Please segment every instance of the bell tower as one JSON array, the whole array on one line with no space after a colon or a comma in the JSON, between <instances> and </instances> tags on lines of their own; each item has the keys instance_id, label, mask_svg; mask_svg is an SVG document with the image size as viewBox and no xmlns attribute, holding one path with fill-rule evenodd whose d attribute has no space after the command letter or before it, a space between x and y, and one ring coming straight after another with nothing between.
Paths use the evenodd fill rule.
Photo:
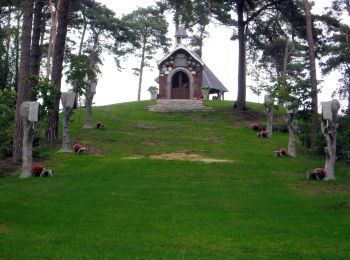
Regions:
<instances>
[{"instance_id":1,"label":"bell tower","mask_svg":"<svg viewBox=\"0 0 350 260\"><path fill-rule=\"evenodd\" d=\"M186 29L184 27L180 25L175 34L176 42L176 46L180 45L181 43L182 45L182 39L188 38L188 36L186 32Z\"/></svg>"}]
</instances>

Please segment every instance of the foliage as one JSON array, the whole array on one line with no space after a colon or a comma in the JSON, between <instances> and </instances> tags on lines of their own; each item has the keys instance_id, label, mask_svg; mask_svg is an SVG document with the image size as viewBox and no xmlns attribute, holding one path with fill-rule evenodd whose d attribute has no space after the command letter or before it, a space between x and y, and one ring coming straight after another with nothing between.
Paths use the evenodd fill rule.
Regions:
<instances>
[{"instance_id":1,"label":"foliage","mask_svg":"<svg viewBox=\"0 0 350 260\"><path fill-rule=\"evenodd\" d=\"M37 100L41 101L40 112L41 115L47 115L48 111L53 110L55 107L55 97L59 94L59 90L55 87L52 81L46 78L42 77L31 76L32 79L37 81L37 83L31 90L31 96L34 96L36 100Z\"/></svg>"},{"instance_id":2,"label":"foliage","mask_svg":"<svg viewBox=\"0 0 350 260\"><path fill-rule=\"evenodd\" d=\"M150 86L148 89L149 92L152 93L158 93L158 87L156 86Z\"/></svg>"},{"instance_id":3,"label":"foliage","mask_svg":"<svg viewBox=\"0 0 350 260\"><path fill-rule=\"evenodd\" d=\"M69 69L66 73L67 78L67 82L71 83L73 87L73 91L78 94L76 95L82 96L85 92L87 87L89 87L90 83L96 76L96 71L98 70L96 66L92 69L89 62L89 58L87 55L81 54L83 55L71 55Z\"/></svg>"},{"instance_id":4,"label":"foliage","mask_svg":"<svg viewBox=\"0 0 350 260\"><path fill-rule=\"evenodd\" d=\"M0 90L0 157L6 156L10 156L12 153L12 139L13 131L15 116L14 114L16 101L16 95L14 91L7 88Z\"/></svg>"}]
</instances>

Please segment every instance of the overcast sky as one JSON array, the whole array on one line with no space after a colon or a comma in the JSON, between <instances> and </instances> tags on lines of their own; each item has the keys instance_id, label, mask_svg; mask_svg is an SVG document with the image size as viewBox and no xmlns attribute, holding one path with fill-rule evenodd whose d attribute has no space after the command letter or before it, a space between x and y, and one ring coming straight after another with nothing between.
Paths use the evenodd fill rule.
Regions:
<instances>
[{"instance_id":1,"label":"overcast sky","mask_svg":"<svg viewBox=\"0 0 350 260\"><path fill-rule=\"evenodd\" d=\"M213 71L226 87L230 91L224 95L226 100L235 100L237 95L238 47L237 41L229 41L232 34L232 29L216 25L210 25L209 29L210 37L205 40L203 51L203 60L208 67ZM123 65L126 69L120 72L117 69L113 57L103 56L104 64L101 70L102 73L99 78L97 89L97 93L94 99L95 105L101 105L118 103L130 101L134 101L137 99L138 77L133 75L131 68L138 66L140 62L134 58L129 58ZM124 1L98 0L116 13L117 17L121 17L124 14L130 13L138 7L144 7L155 4L155 0L132 0ZM150 98L149 92L147 91L148 87L157 84L154 80L158 75L158 71L156 67L157 61L163 57L163 53L159 53L153 63L154 68L152 70L148 69L144 72L141 99L145 100ZM333 75L332 77L327 77L322 85L322 92L319 96L319 101L327 101L337 85L337 77ZM330 0L317 0L312 12L318 12L324 7L330 4ZM253 94L247 89L247 101L258 102L258 97ZM168 37L173 40L174 30L173 32L174 25L172 24L171 17L169 17L169 33ZM248 80L248 85L254 83ZM319 75L318 79L321 79Z\"/></svg>"}]
</instances>

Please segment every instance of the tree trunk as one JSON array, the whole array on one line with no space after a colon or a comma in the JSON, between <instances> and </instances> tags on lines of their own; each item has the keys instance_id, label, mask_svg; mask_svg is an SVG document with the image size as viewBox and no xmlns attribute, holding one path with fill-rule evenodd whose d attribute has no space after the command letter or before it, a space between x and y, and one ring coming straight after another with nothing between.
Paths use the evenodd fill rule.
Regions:
<instances>
[{"instance_id":1,"label":"tree trunk","mask_svg":"<svg viewBox=\"0 0 350 260\"><path fill-rule=\"evenodd\" d=\"M22 163L22 169L21 173L20 178L26 178L31 177L32 163L33 165L32 158L32 154L33 136L34 138L33 131L33 122L29 122L26 118L22 118L23 132L23 137L22 144L23 148Z\"/></svg>"},{"instance_id":2,"label":"tree trunk","mask_svg":"<svg viewBox=\"0 0 350 260\"><path fill-rule=\"evenodd\" d=\"M17 29L15 35L14 43L15 47L15 71L14 82L14 86L16 93L18 93L19 75L19 68L20 50L20 34L19 30L20 26L21 15L22 14L18 13L17 18Z\"/></svg>"},{"instance_id":3,"label":"tree trunk","mask_svg":"<svg viewBox=\"0 0 350 260\"><path fill-rule=\"evenodd\" d=\"M138 92L138 96L137 100L140 101L141 94L142 80L143 75L144 61L145 57L146 43L146 37L145 37L143 42L142 51L141 61L140 68L139 81Z\"/></svg>"},{"instance_id":4,"label":"tree trunk","mask_svg":"<svg viewBox=\"0 0 350 260\"><path fill-rule=\"evenodd\" d=\"M238 30L239 52L238 75L238 89L236 105L237 109L241 110L245 110L246 108L246 53L245 42L246 40L245 33L244 10L244 1L240 0L237 4L238 26Z\"/></svg>"},{"instance_id":5,"label":"tree trunk","mask_svg":"<svg viewBox=\"0 0 350 260\"><path fill-rule=\"evenodd\" d=\"M21 54L20 61L19 78L17 94L16 102L15 125L14 133L13 138L13 160L18 162L21 158L22 152L22 146L23 130L22 121L20 115L20 108L21 104L29 98L29 92L27 78L29 74L30 47L31 39L32 22L33 10L33 0L26 0L25 3L24 9L22 30L21 43Z\"/></svg>"},{"instance_id":6,"label":"tree trunk","mask_svg":"<svg viewBox=\"0 0 350 260\"><path fill-rule=\"evenodd\" d=\"M307 37L309 53L310 66L311 86L311 96L312 100L311 109L312 114L311 117L311 147L314 147L318 130L318 107L317 88L316 65L315 48L312 29L313 29L311 12L310 7L308 0L303 0L306 19L306 23Z\"/></svg>"},{"instance_id":7,"label":"tree trunk","mask_svg":"<svg viewBox=\"0 0 350 260\"><path fill-rule=\"evenodd\" d=\"M85 105L87 109L87 114L86 121L83 127L84 128L93 128L93 124L92 119L93 119L92 112L93 114L92 107L93 99L96 92L97 81L98 80L95 79L91 80L89 85L86 90L85 99ZM98 60L98 47L99 35L97 34L95 38L94 45L90 55L89 68L92 70L94 70Z\"/></svg>"},{"instance_id":8,"label":"tree trunk","mask_svg":"<svg viewBox=\"0 0 350 260\"><path fill-rule=\"evenodd\" d=\"M293 157L296 157L296 147L297 133L298 127L297 123L296 114L294 113L288 113L288 127L289 131L288 154Z\"/></svg>"},{"instance_id":9,"label":"tree trunk","mask_svg":"<svg viewBox=\"0 0 350 260\"><path fill-rule=\"evenodd\" d=\"M267 133L267 137L270 138L272 138L273 126L273 109L272 107L268 107L266 108L267 124L266 129Z\"/></svg>"},{"instance_id":10,"label":"tree trunk","mask_svg":"<svg viewBox=\"0 0 350 260\"><path fill-rule=\"evenodd\" d=\"M84 20L84 26L81 39L80 43L79 50L78 54L81 55L83 47L84 40L87 27L87 23L85 21L85 17Z\"/></svg>"},{"instance_id":11,"label":"tree trunk","mask_svg":"<svg viewBox=\"0 0 350 260\"><path fill-rule=\"evenodd\" d=\"M53 12L52 4L52 0L49 0L49 6L50 10L52 27L51 27L49 40L48 49L47 59L46 70L46 77L49 78L51 73L51 58L53 55L54 46L55 46L57 27L58 19L58 15L60 3L60 0L57 0L56 6L56 10L54 11Z\"/></svg>"},{"instance_id":12,"label":"tree trunk","mask_svg":"<svg viewBox=\"0 0 350 260\"><path fill-rule=\"evenodd\" d=\"M43 0L36 0L34 12L34 16L33 31L32 35L31 54L30 60L29 75L32 76L32 75L39 76L40 68L41 53L40 38L42 31L42 24L41 26L42 20L42 12L44 5L44 4ZM33 80L29 81L29 90L37 84L37 80Z\"/></svg>"},{"instance_id":13,"label":"tree trunk","mask_svg":"<svg viewBox=\"0 0 350 260\"><path fill-rule=\"evenodd\" d=\"M340 108L340 103L336 100L331 100L333 101L321 103L323 107L322 111L326 113L322 113L323 119L321 125L322 132L326 140L325 154L326 156L325 168L326 174L325 180L335 180L335 176L334 169L336 158L336 146L337 128L338 126L336 122L337 120L337 115ZM325 115L325 114L331 114L331 119ZM328 102L328 107L327 105ZM327 112L328 109L328 113Z\"/></svg>"},{"instance_id":14,"label":"tree trunk","mask_svg":"<svg viewBox=\"0 0 350 260\"><path fill-rule=\"evenodd\" d=\"M67 107L65 107L64 105L62 114L63 116L63 130L62 149L59 151L64 152L72 152L70 137L70 125L71 117L73 113L73 108Z\"/></svg>"},{"instance_id":15,"label":"tree trunk","mask_svg":"<svg viewBox=\"0 0 350 260\"><path fill-rule=\"evenodd\" d=\"M8 85L9 69L9 65L10 47L11 37L11 33L8 33L6 41L6 52L4 68L4 86L0 86L1 87L7 87ZM7 28L11 28L11 6L9 6L8 9L8 15ZM0 30L1 32L1 27Z\"/></svg>"},{"instance_id":16,"label":"tree trunk","mask_svg":"<svg viewBox=\"0 0 350 260\"><path fill-rule=\"evenodd\" d=\"M61 0L60 3L58 15L58 24L53 57L52 78L53 83L56 88L60 92L61 86L61 82L63 65L63 61L65 45L68 23L68 17L70 2L70 0ZM55 97L54 109L49 112L46 129L46 139L52 142L58 140L58 129L59 109L60 93Z\"/></svg>"}]
</instances>

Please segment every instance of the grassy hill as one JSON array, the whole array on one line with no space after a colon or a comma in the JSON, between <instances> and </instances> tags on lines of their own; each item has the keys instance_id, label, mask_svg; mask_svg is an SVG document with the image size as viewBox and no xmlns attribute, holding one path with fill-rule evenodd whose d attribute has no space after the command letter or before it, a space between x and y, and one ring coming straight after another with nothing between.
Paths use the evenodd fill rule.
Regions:
<instances>
[{"instance_id":1,"label":"grassy hill","mask_svg":"<svg viewBox=\"0 0 350 260\"><path fill-rule=\"evenodd\" d=\"M150 102L129 103L94 108L94 119L106 123L107 131L80 129L84 121L85 112L75 111L72 127L72 139L89 147L91 153L87 155L65 154L54 152L52 161L48 150L45 166L55 170L54 178L31 178L26 180L18 179L18 175L0 179L0 259L47 258L81 259L188 258L220 259L229 258L328 258L350 259L350 166L345 164L337 164L335 182L317 182L305 180L305 171L325 165L322 158L302 155L300 150L298 158L273 158L273 150L287 146L287 134L275 132L272 140L257 138L254 132L246 126L253 122L264 122L263 106L250 104L250 110L241 114L231 110L232 102L210 101L206 103L216 109L211 112L158 113L147 112L145 108Z\"/></svg>"}]
</instances>

